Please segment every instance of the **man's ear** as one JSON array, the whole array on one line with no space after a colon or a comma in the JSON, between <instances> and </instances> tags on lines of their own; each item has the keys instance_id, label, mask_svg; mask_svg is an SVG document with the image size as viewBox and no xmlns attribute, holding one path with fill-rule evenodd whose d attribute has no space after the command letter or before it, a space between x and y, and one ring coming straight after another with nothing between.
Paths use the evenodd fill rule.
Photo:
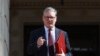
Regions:
<instances>
[{"instance_id":1,"label":"man's ear","mask_svg":"<svg viewBox=\"0 0 100 56\"><path fill-rule=\"evenodd\" d=\"M57 20L57 15L56 17L56 22Z\"/></svg>"}]
</instances>

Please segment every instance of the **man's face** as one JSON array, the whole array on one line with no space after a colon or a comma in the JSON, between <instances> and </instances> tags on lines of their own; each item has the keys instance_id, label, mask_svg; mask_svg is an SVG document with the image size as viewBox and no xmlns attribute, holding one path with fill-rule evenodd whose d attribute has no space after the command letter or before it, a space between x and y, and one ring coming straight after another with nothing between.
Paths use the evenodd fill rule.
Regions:
<instances>
[{"instance_id":1,"label":"man's face","mask_svg":"<svg viewBox=\"0 0 100 56\"><path fill-rule=\"evenodd\" d=\"M49 11L47 13L46 11L43 15L43 22L46 27L51 28L54 26L55 26L56 20L57 22L57 17L55 13L56 12Z\"/></svg>"}]
</instances>

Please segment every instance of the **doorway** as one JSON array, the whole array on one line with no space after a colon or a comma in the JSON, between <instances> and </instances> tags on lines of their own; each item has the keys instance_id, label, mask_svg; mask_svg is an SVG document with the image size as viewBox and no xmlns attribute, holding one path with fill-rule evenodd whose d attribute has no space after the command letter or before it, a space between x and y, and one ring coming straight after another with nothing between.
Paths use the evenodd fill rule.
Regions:
<instances>
[{"instance_id":1,"label":"doorway","mask_svg":"<svg viewBox=\"0 0 100 56\"><path fill-rule=\"evenodd\" d=\"M99 54L99 25L57 25L58 28L63 29L63 30L68 32L69 38L70 43L73 56L98 56ZM41 25L24 25L24 56L28 56L27 51L26 50L29 38L30 32L36 29L41 27Z\"/></svg>"}]
</instances>

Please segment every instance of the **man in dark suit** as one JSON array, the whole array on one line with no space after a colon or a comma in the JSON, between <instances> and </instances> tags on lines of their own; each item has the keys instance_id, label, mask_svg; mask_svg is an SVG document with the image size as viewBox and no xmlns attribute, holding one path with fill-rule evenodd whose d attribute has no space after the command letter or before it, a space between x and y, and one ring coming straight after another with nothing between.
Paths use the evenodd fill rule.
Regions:
<instances>
[{"instance_id":1,"label":"man in dark suit","mask_svg":"<svg viewBox=\"0 0 100 56\"><path fill-rule=\"evenodd\" d=\"M47 8L45 8L44 12L43 12L43 23L44 23L44 27L42 27L38 29L31 32L30 39L29 40L28 48L27 51L30 56L72 56L70 51L72 51L70 50L70 44L69 43L67 32L64 31L55 27L56 21L57 21L57 10L51 7L47 7ZM61 53L57 53L57 51L59 52L57 49L60 46L56 44L56 42L59 44L60 42L57 42L58 41L58 39L63 39L63 41L61 40L62 43L60 45L62 45L63 43L66 44L64 45L65 47L62 47L60 49L62 49L60 50ZM59 36L61 34L61 32L63 32L63 35L62 35L64 38L61 38ZM66 42L64 43L64 41ZM56 47L56 45L58 46ZM66 49L64 50L64 48ZM50 40L51 39L51 40ZM60 40L59 40L60 41Z\"/></svg>"}]
</instances>

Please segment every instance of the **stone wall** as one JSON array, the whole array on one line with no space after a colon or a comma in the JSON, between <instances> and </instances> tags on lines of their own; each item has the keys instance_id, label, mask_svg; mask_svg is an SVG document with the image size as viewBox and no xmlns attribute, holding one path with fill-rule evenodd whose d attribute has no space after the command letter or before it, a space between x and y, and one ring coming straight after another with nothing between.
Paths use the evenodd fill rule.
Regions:
<instances>
[{"instance_id":1,"label":"stone wall","mask_svg":"<svg viewBox=\"0 0 100 56\"><path fill-rule=\"evenodd\" d=\"M8 1L10 0L0 0L0 56L8 56L9 52L9 2Z\"/></svg>"}]
</instances>

